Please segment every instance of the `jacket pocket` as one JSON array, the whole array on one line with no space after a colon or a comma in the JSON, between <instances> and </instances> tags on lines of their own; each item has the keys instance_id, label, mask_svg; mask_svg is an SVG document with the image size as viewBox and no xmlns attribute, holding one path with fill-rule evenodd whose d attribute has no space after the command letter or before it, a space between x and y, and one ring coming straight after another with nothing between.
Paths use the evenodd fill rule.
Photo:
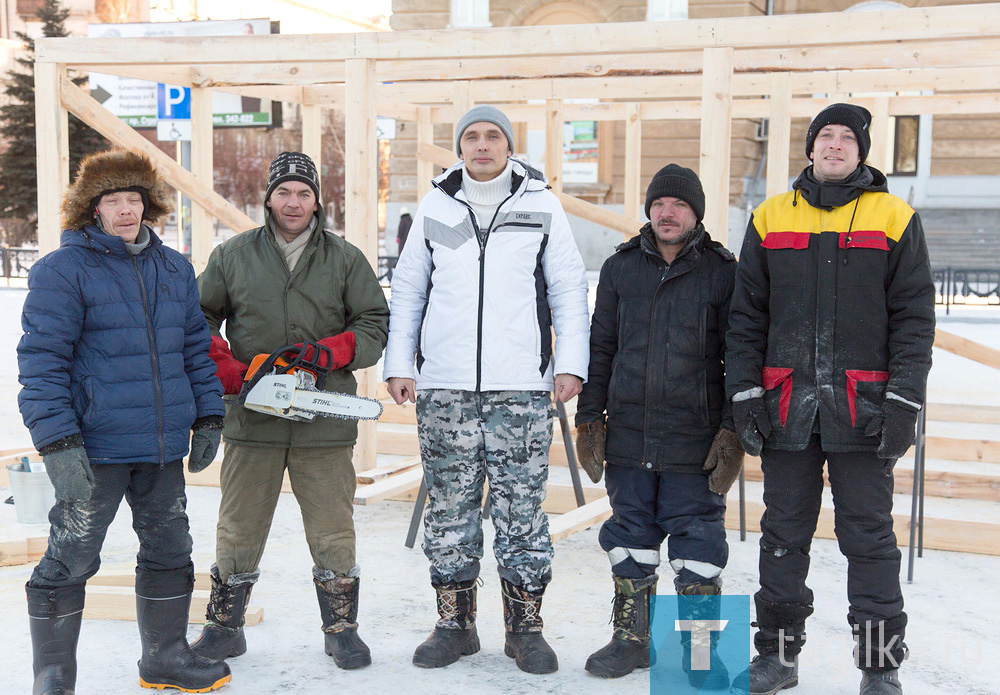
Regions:
<instances>
[{"instance_id":1,"label":"jacket pocket","mask_svg":"<svg viewBox=\"0 0 1000 695\"><path fill-rule=\"evenodd\" d=\"M847 398L852 427L866 427L873 418L879 414L889 376L888 371L846 370L846 382Z\"/></svg>"},{"instance_id":2,"label":"jacket pocket","mask_svg":"<svg viewBox=\"0 0 1000 695\"><path fill-rule=\"evenodd\" d=\"M769 232L765 237L761 244L764 248L771 249L789 249L802 250L808 248L812 234L807 232L783 231L781 232Z\"/></svg>"},{"instance_id":3,"label":"jacket pocket","mask_svg":"<svg viewBox=\"0 0 1000 695\"><path fill-rule=\"evenodd\" d=\"M93 423L95 419L96 407L94 395L93 380L89 377L85 377L82 381L82 385L83 403L80 417L82 428L89 428Z\"/></svg>"},{"instance_id":4,"label":"jacket pocket","mask_svg":"<svg viewBox=\"0 0 1000 695\"><path fill-rule=\"evenodd\" d=\"M762 374L763 387L765 391L765 399L772 425L775 421L774 414L776 410L778 415L777 420L781 427L785 426L788 416L793 388L793 368L764 367Z\"/></svg>"},{"instance_id":5,"label":"jacket pocket","mask_svg":"<svg viewBox=\"0 0 1000 695\"><path fill-rule=\"evenodd\" d=\"M889 251L887 235L884 231L874 230L856 230L849 232L841 233L839 237L839 247L843 249L873 249L885 251Z\"/></svg>"}]
</instances>

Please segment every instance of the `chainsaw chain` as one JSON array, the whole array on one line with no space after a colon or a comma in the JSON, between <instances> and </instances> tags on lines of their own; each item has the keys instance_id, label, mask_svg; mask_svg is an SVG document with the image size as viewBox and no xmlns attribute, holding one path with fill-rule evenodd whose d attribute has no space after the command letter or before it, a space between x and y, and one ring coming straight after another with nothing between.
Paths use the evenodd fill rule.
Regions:
<instances>
[{"instance_id":1,"label":"chainsaw chain","mask_svg":"<svg viewBox=\"0 0 1000 695\"><path fill-rule=\"evenodd\" d=\"M364 421L378 420L384 410L379 399L365 397L352 394L341 394L347 395L353 398L364 400L379 404L380 410L378 415L370 417L360 417L348 416L337 414L328 413L324 411L313 410L302 408L295 408L296 411L304 413L310 413L323 418L332 418L345 420Z\"/></svg>"}]
</instances>

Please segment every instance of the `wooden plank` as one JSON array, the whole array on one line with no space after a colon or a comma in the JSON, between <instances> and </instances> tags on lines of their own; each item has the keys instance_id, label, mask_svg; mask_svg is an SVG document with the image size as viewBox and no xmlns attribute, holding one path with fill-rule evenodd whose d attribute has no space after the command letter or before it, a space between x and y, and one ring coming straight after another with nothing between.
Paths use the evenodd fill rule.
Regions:
<instances>
[{"instance_id":1,"label":"wooden plank","mask_svg":"<svg viewBox=\"0 0 1000 695\"><path fill-rule=\"evenodd\" d=\"M456 81L450 84L451 98L451 110L452 114L451 121L453 125L452 142L456 141L459 135L457 128L458 123L462 116L472 108L474 101L471 92L471 86L469 81Z\"/></svg>"},{"instance_id":2,"label":"wooden plank","mask_svg":"<svg viewBox=\"0 0 1000 695\"><path fill-rule=\"evenodd\" d=\"M767 151L766 196L770 197L785 192L788 188L791 127L791 84L789 73L776 73L771 76L772 81L769 105Z\"/></svg>"},{"instance_id":3,"label":"wooden plank","mask_svg":"<svg viewBox=\"0 0 1000 695\"><path fill-rule=\"evenodd\" d=\"M600 523L609 518L612 514L609 498L605 495L599 499L550 519L549 528L551 539L554 542L564 539L580 531Z\"/></svg>"},{"instance_id":4,"label":"wooden plank","mask_svg":"<svg viewBox=\"0 0 1000 695\"><path fill-rule=\"evenodd\" d=\"M87 583L88 587L95 586L125 587L134 590L135 582L135 571L106 571L102 570L92 577ZM211 591L211 578L209 573L201 572L196 572L194 590Z\"/></svg>"},{"instance_id":5,"label":"wooden plank","mask_svg":"<svg viewBox=\"0 0 1000 695\"><path fill-rule=\"evenodd\" d=\"M371 484L358 487L354 498L354 505L369 505L417 488L419 487L423 474L422 467L400 473Z\"/></svg>"},{"instance_id":6,"label":"wooden plank","mask_svg":"<svg viewBox=\"0 0 1000 695\"><path fill-rule=\"evenodd\" d=\"M642 123L639 104L631 103L626 108L625 133L624 202L624 214L627 219L639 219L642 208L641 173L641 166L642 150L641 139ZM639 230L633 226L631 232L635 233Z\"/></svg>"},{"instance_id":7,"label":"wooden plank","mask_svg":"<svg viewBox=\"0 0 1000 695\"><path fill-rule=\"evenodd\" d=\"M43 536L4 541L0 542L0 566L6 566L21 565L38 561L44 554L47 547L48 537Z\"/></svg>"},{"instance_id":8,"label":"wooden plank","mask_svg":"<svg viewBox=\"0 0 1000 695\"><path fill-rule=\"evenodd\" d=\"M302 152L312 158L318 171L322 171L322 106L318 104L301 104L302 140Z\"/></svg>"},{"instance_id":9,"label":"wooden plank","mask_svg":"<svg viewBox=\"0 0 1000 695\"><path fill-rule=\"evenodd\" d=\"M196 203L206 209L224 225L236 232L241 232L259 225L213 190L206 187L168 155L108 111L85 92L67 79L60 82L62 102L67 109L111 141L121 146L141 150L151 158L165 181L188 196Z\"/></svg>"},{"instance_id":10,"label":"wooden plank","mask_svg":"<svg viewBox=\"0 0 1000 695\"><path fill-rule=\"evenodd\" d=\"M432 119L430 106L418 106L417 111L417 142L418 148L423 145L434 146L434 127ZM431 191L434 174L434 163L425 158L417 157L417 196L418 202L423 200L426 195Z\"/></svg>"},{"instance_id":11,"label":"wooden plank","mask_svg":"<svg viewBox=\"0 0 1000 695\"><path fill-rule=\"evenodd\" d=\"M191 113L192 129L191 152L191 172L198 183L206 189L214 192L214 151L211 91L203 88L191 88ZM195 204L192 208L192 223L191 260L196 272L201 272L206 266L213 247L214 231L214 218L203 206Z\"/></svg>"},{"instance_id":12,"label":"wooden plank","mask_svg":"<svg viewBox=\"0 0 1000 695\"><path fill-rule=\"evenodd\" d=\"M395 462L391 464L380 466L356 475L358 485L365 485L374 483L398 473L406 471L421 465L421 460L419 456L412 456Z\"/></svg>"},{"instance_id":13,"label":"wooden plank","mask_svg":"<svg viewBox=\"0 0 1000 695\"><path fill-rule=\"evenodd\" d=\"M418 438L415 432L404 432L380 431L378 435L378 454L416 456L420 454ZM568 462L562 442L554 442L550 449L549 462L551 466L567 466Z\"/></svg>"},{"instance_id":14,"label":"wooden plank","mask_svg":"<svg viewBox=\"0 0 1000 695\"><path fill-rule=\"evenodd\" d=\"M1000 350L993 348L942 330L936 329L935 333L934 346L944 350L996 369L1000 369Z\"/></svg>"},{"instance_id":15,"label":"wooden plank","mask_svg":"<svg viewBox=\"0 0 1000 695\"><path fill-rule=\"evenodd\" d=\"M702 88L701 153L699 167L699 174L706 197L704 225L714 239L725 245L728 235L731 145L732 94L731 90L733 59L733 48L705 48L705 63Z\"/></svg>"},{"instance_id":16,"label":"wooden plank","mask_svg":"<svg viewBox=\"0 0 1000 695\"><path fill-rule=\"evenodd\" d=\"M874 97L874 102L871 109L872 121L870 126L871 148L867 162L881 171L888 171L891 163L892 154L891 153L892 141L889 135L890 122L889 105L889 98L885 96Z\"/></svg>"},{"instance_id":17,"label":"wooden plank","mask_svg":"<svg viewBox=\"0 0 1000 695\"><path fill-rule=\"evenodd\" d=\"M928 436L925 441L928 458L932 458L959 461L979 461L995 463L1000 463L1000 441L964 439ZM913 448L907 454L912 455Z\"/></svg>"},{"instance_id":18,"label":"wooden plank","mask_svg":"<svg viewBox=\"0 0 1000 695\"><path fill-rule=\"evenodd\" d=\"M928 420L971 423L994 424L1000 424L1000 406L977 405L942 404L932 403L926 406Z\"/></svg>"},{"instance_id":19,"label":"wooden plank","mask_svg":"<svg viewBox=\"0 0 1000 695\"><path fill-rule=\"evenodd\" d=\"M563 130L562 101L558 99L549 99L546 104L545 149L545 175L552 191L557 194L563 193Z\"/></svg>"},{"instance_id":20,"label":"wooden plank","mask_svg":"<svg viewBox=\"0 0 1000 695\"><path fill-rule=\"evenodd\" d=\"M548 514L562 514L578 509L575 492L572 486L568 484L555 483L549 482L546 489L546 496L541 508ZM583 490L585 503L589 503L606 496L606 490L602 487L595 487L585 486ZM415 500L418 493L418 485L407 491L392 495L389 499L393 501L400 501L411 502Z\"/></svg>"},{"instance_id":21,"label":"wooden plank","mask_svg":"<svg viewBox=\"0 0 1000 695\"><path fill-rule=\"evenodd\" d=\"M37 66L35 72L35 115L36 131L46 136L36 138L36 164L37 180L46 184L37 186L38 236L39 252L43 255L59 247L61 226L60 213L61 202L69 183L68 122L66 112L59 101L60 81L66 79L66 66L47 64Z\"/></svg>"},{"instance_id":22,"label":"wooden plank","mask_svg":"<svg viewBox=\"0 0 1000 695\"><path fill-rule=\"evenodd\" d=\"M136 603L134 589L121 586L88 586L83 618L94 620L119 620L136 621ZM205 617L210 591L196 589L193 593L188 621L189 624L201 624L205 622ZM263 621L263 608L251 606L246 610L244 627L252 627Z\"/></svg>"}]
</instances>

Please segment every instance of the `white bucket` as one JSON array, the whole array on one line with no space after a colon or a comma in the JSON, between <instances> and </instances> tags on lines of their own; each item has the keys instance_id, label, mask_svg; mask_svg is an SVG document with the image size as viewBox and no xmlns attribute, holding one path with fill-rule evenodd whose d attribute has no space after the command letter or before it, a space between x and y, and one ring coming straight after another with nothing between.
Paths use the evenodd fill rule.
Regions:
<instances>
[{"instance_id":1,"label":"white bucket","mask_svg":"<svg viewBox=\"0 0 1000 695\"><path fill-rule=\"evenodd\" d=\"M47 523L49 510L54 506L56 501L54 488L44 468L44 464L33 462L31 472L22 470L21 463L6 465L10 480L15 506L16 516L18 523L31 524Z\"/></svg>"}]
</instances>

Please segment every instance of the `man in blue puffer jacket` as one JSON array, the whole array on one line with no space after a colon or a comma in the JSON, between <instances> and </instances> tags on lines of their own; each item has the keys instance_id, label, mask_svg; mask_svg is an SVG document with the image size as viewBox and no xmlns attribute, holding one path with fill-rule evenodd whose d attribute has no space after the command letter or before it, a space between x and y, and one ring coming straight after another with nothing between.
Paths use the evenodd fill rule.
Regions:
<instances>
[{"instance_id":1,"label":"man in blue puffer jacket","mask_svg":"<svg viewBox=\"0 0 1000 695\"><path fill-rule=\"evenodd\" d=\"M34 655L34 695L73 693L76 676L75 654L87 580L99 570L101 544L123 498L129 503L140 542L136 575L137 615L141 637L140 686L202 692L219 687L232 679L227 665L194 655L185 638L194 578L182 463L190 448L189 469L197 472L211 463L219 446L224 411L222 388L209 355L210 333L200 307L193 267L182 255L164 246L144 221L154 222L169 212L168 192L151 161L142 153L113 149L86 157L64 200L62 247L41 259L31 270L22 320L24 334L18 346L21 413L55 487L57 502L49 514L51 528L47 551L26 586Z\"/></svg>"}]
</instances>

